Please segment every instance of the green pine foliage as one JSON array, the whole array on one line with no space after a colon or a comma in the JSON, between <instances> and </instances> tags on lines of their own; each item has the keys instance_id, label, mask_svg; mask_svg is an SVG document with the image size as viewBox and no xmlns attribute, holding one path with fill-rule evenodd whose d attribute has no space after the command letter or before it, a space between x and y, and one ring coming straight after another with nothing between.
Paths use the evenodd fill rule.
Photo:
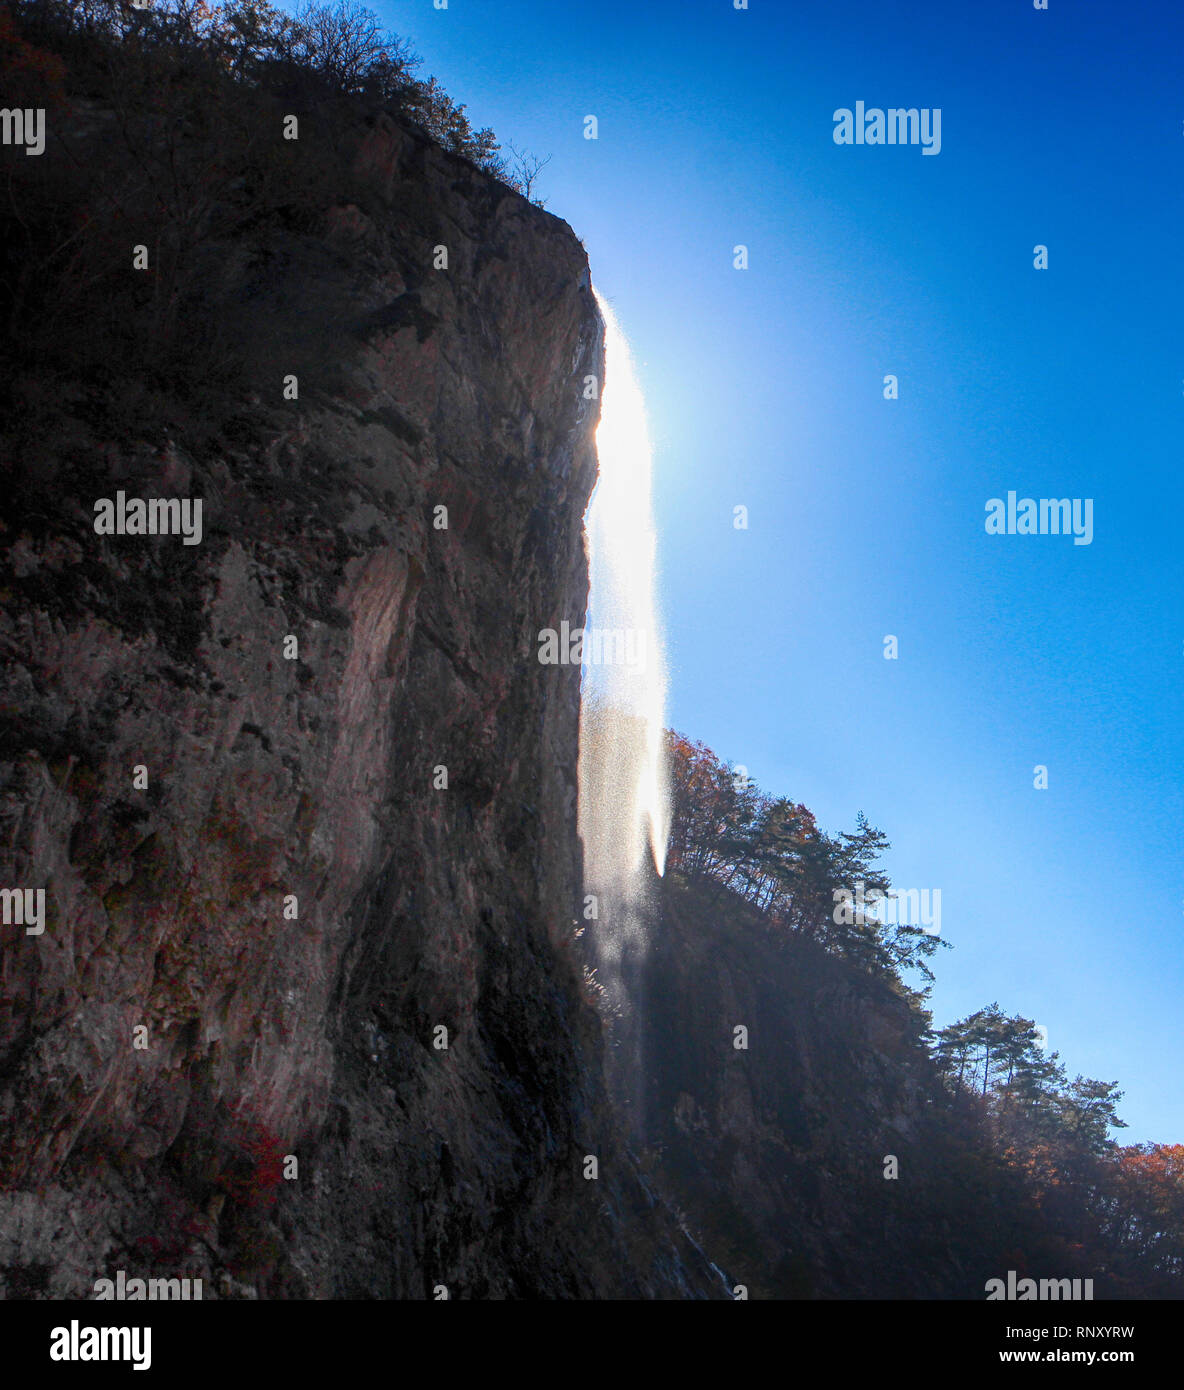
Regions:
<instances>
[{"instance_id":1,"label":"green pine foliage","mask_svg":"<svg viewBox=\"0 0 1184 1390\"><path fill-rule=\"evenodd\" d=\"M667 865L691 881L707 880L764 914L774 926L817 943L873 973L887 977L919 1008L927 990L913 991L902 983L902 972L914 970L926 981L934 980L928 961L947 942L918 926L892 920L896 914L875 911L891 899L891 885L878 860L890 847L887 837L860 813L854 829L834 835L823 832L806 806L764 794L743 771L723 762L709 749L672 732L666 737L673 808ZM866 906L844 910L844 895L854 895L859 887Z\"/></svg>"}]
</instances>

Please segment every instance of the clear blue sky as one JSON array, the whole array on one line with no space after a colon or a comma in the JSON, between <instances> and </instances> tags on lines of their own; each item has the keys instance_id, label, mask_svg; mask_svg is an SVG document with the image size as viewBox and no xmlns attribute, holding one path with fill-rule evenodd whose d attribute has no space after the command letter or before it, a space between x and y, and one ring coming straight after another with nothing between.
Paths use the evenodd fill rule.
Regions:
<instances>
[{"instance_id":1,"label":"clear blue sky","mask_svg":"<svg viewBox=\"0 0 1184 1390\"><path fill-rule=\"evenodd\" d=\"M656 448L656 501L672 667L670 723L747 768L764 789L805 801L830 831L849 827L860 809L889 834L895 884L942 889L945 937L932 1003L939 1025L994 1000L1041 1023L1071 1070L1122 1083L1127 1140L1184 1141L1184 878L1181 874L1184 630L1179 540L1184 406L1184 197L1184 16L1177 1L1052 0L1046 13L1024 0L755 0L741 13L727 0L600 0L586 7L547 0L418 0L375 5L477 123L551 158L539 191L587 244L594 282L614 304L639 362ZM984 503L1007 494L1094 499L1094 540L986 535ZM832 112L865 105L942 108L942 151L834 144ZM749 246L750 270L732 269L734 244ZM884 374L899 376L900 400L882 399ZM749 531L732 529L733 505L749 507ZM1049 246L1049 270L1032 268L1036 243ZM899 660L883 660L884 635L898 636ZM1048 765L1049 790L1033 789L1034 765ZM585 115L598 116L599 140L583 139Z\"/></svg>"}]
</instances>

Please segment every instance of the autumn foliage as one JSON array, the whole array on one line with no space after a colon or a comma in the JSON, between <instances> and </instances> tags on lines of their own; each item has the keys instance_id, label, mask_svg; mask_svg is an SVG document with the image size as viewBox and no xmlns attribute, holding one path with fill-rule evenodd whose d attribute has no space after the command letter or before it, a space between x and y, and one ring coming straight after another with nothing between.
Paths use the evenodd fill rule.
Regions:
<instances>
[{"instance_id":1,"label":"autumn foliage","mask_svg":"<svg viewBox=\"0 0 1184 1390\"><path fill-rule=\"evenodd\" d=\"M838 895L852 892L861 884L869 900L884 900L892 893L889 880L876 861L890 847L885 835L860 816L853 831L830 835L820 829L812 813L801 803L764 794L742 770L726 763L704 745L671 731L667 736L672 822L666 865L688 879L713 882L722 894L733 893L765 915L774 928L811 940L869 970L898 978L900 970L915 969L927 980L934 978L926 962L942 943L918 926L881 921L868 914L856 914L853 921L835 920Z\"/></svg>"},{"instance_id":2,"label":"autumn foliage","mask_svg":"<svg viewBox=\"0 0 1184 1390\"><path fill-rule=\"evenodd\" d=\"M954 1188L968 1198L1003 1204L1018 1242L1006 1255L1009 1267L1046 1276L1095 1278L1099 1297L1184 1297L1184 1145L1119 1145L1110 1134L1125 1127L1116 1110L1123 1095L1116 1083L1070 1074L1033 1019L1008 1014L995 1003L936 1031L919 993L902 986L899 972L912 966L932 980L926 964L938 941L915 928L887 925L871 917L835 921L835 893L862 881L869 899L893 891L877 860L889 847L885 836L860 817L853 831L829 836L800 802L766 795L738 768L726 763L703 744L670 732L667 740L673 815L666 870L713 893L721 911L732 894L763 915L771 930L812 942L884 978L911 1002L944 1090Z\"/></svg>"},{"instance_id":3,"label":"autumn foliage","mask_svg":"<svg viewBox=\"0 0 1184 1390\"><path fill-rule=\"evenodd\" d=\"M278 1136L260 1121L240 1112L235 1116L232 1131L232 1156L219 1176L218 1183L229 1199L247 1208L267 1209L274 1205L278 1188L283 1180L284 1160L283 1146Z\"/></svg>"}]
</instances>

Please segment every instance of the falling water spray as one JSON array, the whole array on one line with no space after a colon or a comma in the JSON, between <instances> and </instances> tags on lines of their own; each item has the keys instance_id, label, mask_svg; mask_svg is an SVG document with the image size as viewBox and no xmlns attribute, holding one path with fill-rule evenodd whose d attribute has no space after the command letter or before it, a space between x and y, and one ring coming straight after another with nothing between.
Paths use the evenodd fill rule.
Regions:
<instances>
[{"instance_id":1,"label":"falling water spray","mask_svg":"<svg viewBox=\"0 0 1184 1390\"><path fill-rule=\"evenodd\" d=\"M627 341L608 303L595 295L605 324L605 373L596 441L600 474L585 519L590 572L589 611L584 640L579 759L579 831L584 846L585 890L597 899L597 919L592 925L598 977L615 1024L609 1071L614 1092L640 1124L641 1062L637 1013L646 953L655 913L655 876L663 874L670 818L663 731L666 690L666 669L657 598L657 557L651 493L652 458L643 399Z\"/></svg>"}]
</instances>

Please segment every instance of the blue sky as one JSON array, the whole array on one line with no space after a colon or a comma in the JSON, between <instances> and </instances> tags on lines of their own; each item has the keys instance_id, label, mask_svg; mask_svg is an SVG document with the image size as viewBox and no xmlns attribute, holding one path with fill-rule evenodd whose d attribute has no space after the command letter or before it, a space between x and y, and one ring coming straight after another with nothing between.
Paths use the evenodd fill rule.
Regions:
<instances>
[{"instance_id":1,"label":"blue sky","mask_svg":"<svg viewBox=\"0 0 1184 1390\"><path fill-rule=\"evenodd\" d=\"M419 0L375 5L474 120L552 159L538 190L586 243L595 280L630 336L651 415L664 606L672 661L670 723L747 768L764 789L805 801L830 831L849 827L860 809L889 834L895 884L942 889L943 952L932 1002L939 1025L994 1000L1043 1024L1069 1068L1123 1085L1124 1140L1183 1141L1184 882L1180 855L1184 617L1178 541L1184 380L1181 165L1184 157L1184 16L1176 4L1052 0L1046 13L1021 0L809 0L805 3L672 0L568 6L549 0ZM985 501L1011 490L1032 497L1094 498L1094 541L985 534ZM835 145L832 112L856 105L942 109L942 149ZM882 399L884 374L899 377L899 400ZM732 247L749 247L750 269L733 270ZM732 529L734 505L749 507L749 530ZM1036 244L1049 247L1048 271L1032 268ZM883 659L885 634L899 638L899 660ZM1048 765L1049 789L1033 789L1035 765ZM583 139L585 115L597 115L599 139Z\"/></svg>"}]
</instances>

